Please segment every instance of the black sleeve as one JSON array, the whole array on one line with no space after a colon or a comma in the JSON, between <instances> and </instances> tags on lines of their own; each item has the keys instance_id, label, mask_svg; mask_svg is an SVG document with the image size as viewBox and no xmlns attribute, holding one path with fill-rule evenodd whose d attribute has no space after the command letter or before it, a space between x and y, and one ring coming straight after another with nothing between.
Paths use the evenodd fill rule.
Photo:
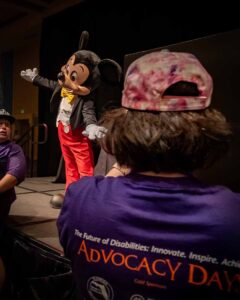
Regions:
<instances>
[{"instance_id":1,"label":"black sleeve","mask_svg":"<svg viewBox=\"0 0 240 300\"><path fill-rule=\"evenodd\" d=\"M84 125L86 126L92 124L96 124L97 122L95 108L94 101L91 99L84 99L83 107L82 112Z\"/></svg>"},{"instance_id":2,"label":"black sleeve","mask_svg":"<svg viewBox=\"0 0 240 300\"><path fill-rule=\"evenodd\" d=\"M39 87L43 87L53 90L58 86L58 82L53 80L50 80L46 78L42 77L38 75L34 78L33 83L33 84Z\"/></svg>"}]
</instances>

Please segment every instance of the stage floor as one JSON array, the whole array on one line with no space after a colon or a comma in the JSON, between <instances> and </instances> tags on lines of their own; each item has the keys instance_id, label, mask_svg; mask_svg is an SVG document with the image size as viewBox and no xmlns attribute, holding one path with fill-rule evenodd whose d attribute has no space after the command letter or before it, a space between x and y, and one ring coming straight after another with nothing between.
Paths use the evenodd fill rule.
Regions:
<instances>
[{"instance_id":1,"label":"stage floor","mask_svg":"<svg viewBox=\"0 0 240 300\"><path fill-rule=\"evenodd\" d=\"M59 193L64 193L65 184L51 182L56 178L52 177L38 177L36 178L28 178L16 188L17 199L12 205L9 218L9 224L16 230L28 236L62 254L62 248L59 243L58 234L56 226L56 220L61 210L52 208L49 203L52 195Z\"/></svg>"}]
</instances>

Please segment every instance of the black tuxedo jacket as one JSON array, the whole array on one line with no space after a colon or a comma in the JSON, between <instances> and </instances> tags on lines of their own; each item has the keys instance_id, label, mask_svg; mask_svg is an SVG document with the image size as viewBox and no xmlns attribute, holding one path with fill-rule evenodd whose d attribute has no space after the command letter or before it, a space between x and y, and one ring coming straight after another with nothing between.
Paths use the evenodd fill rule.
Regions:
<instances>
[{"instance_id":1,"label":"black tuxedo jacket","mask_svg":"<svg viewBox=\"0 0 240 300\"><path fill-rule=\"evenodd\" d=\"M90 92L90 95L84 96L77 96L75 100L74 100L72 112L70 118L70 123L73 130L77 128L84 127L88 125L97 123L96 116L95 107L93 99L94 99L94 94ZM61 96L61 87L57 81L49 80L38 75L33 79L33 84L40 87L44 87L53 90L52 96L50 100L50 111L54 113L57 116L62 97Z\"/></svg>"}]
</instances>

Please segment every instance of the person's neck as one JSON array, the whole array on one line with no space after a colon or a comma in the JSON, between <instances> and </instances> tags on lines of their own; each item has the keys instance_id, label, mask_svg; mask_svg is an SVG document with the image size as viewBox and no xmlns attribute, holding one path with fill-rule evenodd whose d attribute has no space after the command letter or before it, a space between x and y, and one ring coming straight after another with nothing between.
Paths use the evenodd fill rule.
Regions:
<instances>
[{"instance_id":1,"label":"person's neck","mask_svg":"<svg viewBox=\"0 0 240 300\"><path fill-rule=\"evenodd\" d=\"M7 139L3 140L0 140L0 144L4 144L8 142L10 142L10 140L9 139L5 140Z\"/></svg>"},{"instance_id":2,"label":"person's neck","mask_svg":"<svg viewBox=\"0 0 240 300\"><path fill-rule=\"evenodd\" d=\"M160 172L158 173L150 171L146 171L148 172L140 172L138 173L144 175L148 176L163 177L170 178L174 178L184 177L188 176L184 173L176 172Z\"/></svg>"}]
</instances>

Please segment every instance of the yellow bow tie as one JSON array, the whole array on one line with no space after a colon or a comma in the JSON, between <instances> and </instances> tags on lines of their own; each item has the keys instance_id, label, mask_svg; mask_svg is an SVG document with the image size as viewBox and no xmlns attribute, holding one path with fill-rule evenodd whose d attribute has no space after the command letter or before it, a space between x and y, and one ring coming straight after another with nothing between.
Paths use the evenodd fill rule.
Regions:
<instances>
[{"instance_id":1,"label":"yellow bow tie","mask_svg":"<svg viewBox=\"0 0 240 300\"><path fill-rule=\"evenodd\" d=\"M75 95L70 92L65 88L62 88L61 91L61 97L63 97L67 98L68 103L72 104L71 103L74 99Z\"/></svg>"}]
</instances>

